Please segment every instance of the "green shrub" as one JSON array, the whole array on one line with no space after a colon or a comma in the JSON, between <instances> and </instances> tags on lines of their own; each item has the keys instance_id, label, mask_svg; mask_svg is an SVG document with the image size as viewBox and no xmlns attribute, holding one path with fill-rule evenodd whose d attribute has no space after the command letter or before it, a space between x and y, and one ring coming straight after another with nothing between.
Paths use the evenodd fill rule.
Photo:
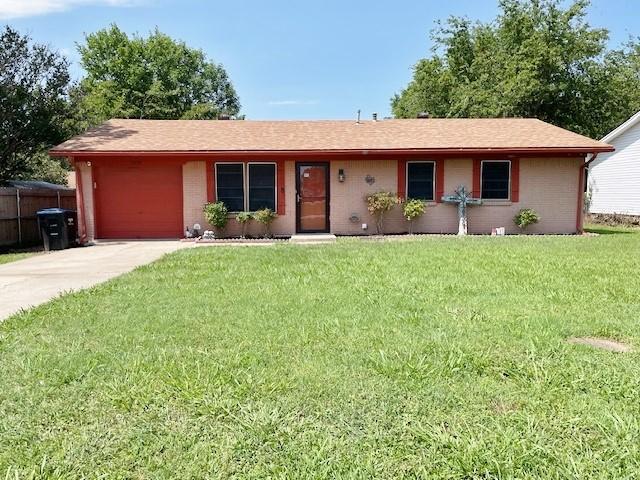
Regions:
<instances>
[{"instance_id":1,"label":"green shrub","mask_svg":"<svg viewBox=\"0 0 640 480\"><path fill-rule=\"evenodd\" d=\"M540 219L538 215L534 210L529 208L525 208L520 210L514 217L514 223L523 231L530 225L538 223Z\"/></svg>"},{"instance_id":2,"label":"green shrub","mask_svg":"<svg viewBox=\"0 0 640 480\"><path fill-rule=\"evenodd\" d=\"M272 210L268 208L258 210L253 214L253 218L257 221L265 226L264 234L265 238L270 238L271 236L270 226L273 221L277 218L277 214Z\"/></svg>"},{"instance_id":3,"label":"green shrub","mask_svg":"<svg viewBox=\"0 0 640 480\"><path fill-rule=\"evenodd\" d=\"M409 223L409 233L412 234L413 232L413 228L414 220L421 216L425 213L426 208L426 204L423 200L415 199L408 199L403 205L403 214L406 219Z\"/></svg>"},{"instance_id":4,"label":"green shrub","mask_svg":"<svg viewBox=\"0 0 640 480\"><path fill-rule=\"evenodd\" d=\"M385 214L401 201L396 195L390 192L381 191L368 195L366 198L367 206L369 213L375 218L377 234L382 234L384 231L384 220Z\"/></svg>"},{"instance_id":5,"label":"green shrub","mask_svg":"<svg viewBox=\"0 0 640 480\"><path fill-rule=\"evenodd\" d=\"M235 217L237 222L241 225L242 229L241 238L245 238L246 236L246 231L247 225L254 217L252 213L250 212L239 212Z\"/></svg>"},{"instance_id":6,"label":"green shrub","mask_svg":"<svg viewBox=\"0 0 640 480\"><path fill-rule=\"evenodd\" d=\"M219 201L219 202L205 204L203 210L205 218L210 225L220 232L226 227L228 220L228 210L224 203Z\"/></svg>"}]
</instances>

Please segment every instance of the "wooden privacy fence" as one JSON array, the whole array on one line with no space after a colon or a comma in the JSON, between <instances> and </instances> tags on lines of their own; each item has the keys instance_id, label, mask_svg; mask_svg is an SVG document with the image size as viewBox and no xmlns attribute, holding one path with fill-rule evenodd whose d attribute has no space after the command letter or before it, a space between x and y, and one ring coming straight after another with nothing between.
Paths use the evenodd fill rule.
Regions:
<instances>
[{"instance_id":1,"label":"wooden privacy fence","mask_svg":"<svg viewBox=\"0 0 640 480\"><path fill-rule=\"evenodd\" d=\"M57 207L76 210L75 190L21 189L0 187L0 246L21 245L33 245L41 241L38 229L36 213L40 209Z\"/></svg>"}]
</instances>

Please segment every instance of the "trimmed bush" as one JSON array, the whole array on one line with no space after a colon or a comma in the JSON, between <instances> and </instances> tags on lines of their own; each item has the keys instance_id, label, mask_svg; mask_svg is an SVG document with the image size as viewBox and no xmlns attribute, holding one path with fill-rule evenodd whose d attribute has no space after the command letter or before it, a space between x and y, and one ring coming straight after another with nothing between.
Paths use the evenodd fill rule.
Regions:
<instances>
[{"instance_id":1,"label":"trimmed bush","mask_svg":"<svg viewBox=\"0 0 640 480\"><path fill-rule=\"evenodd\" d=\"M222 233L227 224L228 220L228 210L225 204L219 201L219 202L205 204L203 210L206 220L218 233Z\"/></svg>"},{"instance_id":2,"label":"trimmed bush","mask_svg":"<svg viewBox=\"0 0 640 480\"><path fill-rule=\"evenodd\" d=\"M375 219L377 234L384 234L384 218L386 213L394 208L394 206L400 203L402 201L395 194L390 192L381 191L369 195L366 197L367 207L369 212Z\"/></svg>"},{"instance_id":3,"label":"trimmed bush","mask_svg":"<svg viewBox=\"0 0 640 480\"><path fill-rule=\"evenodd\" d=\"M248 223L254 218L253 214L250 212L240 212L235 216L236 220L241 226L242 230L241 234L241 238L245 238L246 236L246 231Z\"/></svg>"},{"instance_id":4,"label":"trimmed bush","mask_svg":"<svg viewBox=\"0 0 640 480\"><path fill-rule=\"evenodd\" d=\"M408 199L402 206L403 210L403 214L405 218L409 223L409 233L412 234L413 232L413 228L414 220L418 218L424 214L426 209L426 204L423 200L415 199Z\"/></svg>"},{"instance_id":5,"label":"trimmed bush","mask_svg":"<svg viewBox=\"0 0 640 480\"><path fill-rule=\"evenodd\" d=\"M524 232L528 226L538 223L540 219L538 215L534 210L529 208L525 208L520 210L515 216L513 222Z\"/></svg>"},{"instance_id":6,"label":"trimmed bush","mask_svg":"<svg viewBox=\"0 0 640 480\"><path fill-rule=\"evenodd\" d=\"M277 218L277 214L272 210L268 208L258 210L253 214L253 218L257 221L265 226L264 235L265 238L269 238L272 236L270 228L272 222Z\"/></svg>"}]
</instances>

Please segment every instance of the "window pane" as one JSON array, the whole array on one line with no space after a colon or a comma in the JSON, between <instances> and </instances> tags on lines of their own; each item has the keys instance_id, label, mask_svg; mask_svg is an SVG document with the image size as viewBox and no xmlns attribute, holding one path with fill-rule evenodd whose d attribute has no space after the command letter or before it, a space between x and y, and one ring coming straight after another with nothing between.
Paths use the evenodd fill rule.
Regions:
<instances>
[{"instance_id":1,"label":"window pane","mask_svg":"<svg viewBox=\"0 0 640 480\"><path fill-rule=\"evenodd\" d=\"M244 210L244 192L243 169L243 163L236 164L216 164L216 177L217 199L225 204L229 211L235 212Z\"/></svg>"},{"instance_id":2,"label":"window pane","mask_svg":"<svg viewBox=\"0 0 640 480\"><path fill-rule=\"evenodd\" d=\"M503 162L482 162L482 199L509 199L509 185L510 163L508 160Z\"/></svg>"},{"instance_id":3,"label":"window pane","mask_svg":"<svg viewBox=\"0 0 640 480\"><path fill-rule=\"evenodd\" d=\"M276 209L275 199L276 179L276 166L273 164L249 164L249 211L255 211L264 208L269 208L275 211Z\"/></svg>"},{"instance_id":4,"label":"window pane","mask_svg":"<svg viewBox=\"0 0 640 480\"><path fill-rule=\"evenodd\" d=\"M434 162L425 162L423 163L408 163L407 174L407 198L434 201Z\"/></svg>"}]
</instances>

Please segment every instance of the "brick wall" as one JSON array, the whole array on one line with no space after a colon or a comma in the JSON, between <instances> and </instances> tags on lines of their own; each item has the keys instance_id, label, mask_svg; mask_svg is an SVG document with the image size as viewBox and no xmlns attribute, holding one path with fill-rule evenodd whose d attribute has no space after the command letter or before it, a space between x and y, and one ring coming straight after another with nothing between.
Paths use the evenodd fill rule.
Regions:
<instances>
[{"instance_id":1,"label":"brick wall","mask_svg":"<svg viewBox=\"0 0 640 480\"><path fill-rule=\"evenodd\" d=\"M519 203L503 202L487 202L479 207L469 207L469 229L471 233L490 233L492 228L503 226L512 234L518 231L511 220L520 208L534 208L541 217L541 222L529 228L530 233L575 233L578 187L578 172L583 160L579 158L521 158L520 163L520 199ZM352 161L334 161L330 163L330 223L332 233L347 235L375 233L375 222L366 209L365 197L368 193L384 190L397 192L397 160L356 160ZM205 161L193 161L183 164L183 208L184 224L191 226L198 222L205 228L209 228L204 219L202 208L207 201L207 174ZM457 213L456 206L433 202L428 205L426 214L415 223L414 231L428 233L457 233ZM278 217L271 228L274 234L289 235L295 233L295 161L285 161L285 214ZM472 159L446 159L445 163L444 194L452 193L457 186L464 185L472 189ZM89 241L95 238L92 171L86 162L77 162L82 180L87 233ZM399 207L388 214L385 224L385 231L389 233L406 232L408 228ZM232 218L227 228L228 235L234 236L240 234L240 227ZM260 235L263 227L253 222L248 232L253 235ZM346 177L345 182L338 182L338 169L343 169ZM364 180L369 175L376 180L371 186ZM362 223L368 224L368 229L362 230ZM354 215L358 219L354 222L350 219Z\"/></svg>"},{"instance_id":2,"label":"brick wall","mask_svg":"<svg viewBox=\"0 0 640 480\"><path fill-rule=\"evenodd\" d=\"M204 230L213 228L205 221L202 209L207 202L207 173L205 161L192 161L184 164L183 169L184 220L186 225L193 226L194 223L200 223ZM295 233L295 162L288 160L285 164L285 214L278 217L271 226L272 233L279 235L290 235ZM229 236L239 236L241 232L241 226L231 217L224 233ZM247 230L248 235L261 236L264 226L252 221Z\"/></svg>"},{"instance_id":3,"label":"brick wall","mask_svg":"<svg viewBox=\"0 0 640 480\"><path fill-rule=\"evenodd\" d=\"M513 222L513 217L521 208L532 208L537 211L541 218L539 223L528 228L527 233L576 233L577 199L579 188L579 169L585 160L573 158L521 158L520 163L520 198L518 203L509 203L492 205L488 203L479 207L471 207L469 215L469 230L474 233L490 233L492 227L505 226L508 233L515 233L519 231ZM445 178L447 173L445 168Z\"/></svg>"},{"instance_id":4,"label":"brick wall","mask_svg":"<svg viewBox=\"0 0 640 480\"><path fill-rule=\"evenodd\" d=\"M191 228L197 223L204 227L206 223L203 214L203 207L207 201L207 180L206 163L203 161L191 161L183 164L182 170L183 188L183 224Z\"/></svg>"},{"instance_id":5,"label":"brick wall","mask_svg":"<svg viewBox=\"0 0 640 480\"><path fill-rule=\"evenodd\" d=\"M578 172L583 160L574 158L521 158L520 163L520 202L487 202L479 207L469 207L469 232L474 233L490 233L492 228L505 226L508 233L519 232L513 223L513 216L522 208L534 208L541 217L540 223L529 228L529 233L575 233L578 187ZM397 192L397 160L381 161L362 161L331 162L331 231L337 234L375 234L374 218L368 213L364 199L368 193L383 190ZM428 205L425 215L415 222L414 231L428 233L457 233L457 206L433 202ZM446 159L445 163L444 194L452 193L460 184L472 189L473 172L472 159ZM408 228L399 207L388 214L385 224L385 232L390 233L406 232ZM338 169L344 169L346 182L339 182L337 176ZM365 180L367 174L375 178L375 184L369 185ZM352 214L360 218L356 223L350 220ZM368 223L368 230L362 230L361 223Z\"/></svg>"},{"instance_id":6,"label":"brick wall","mask_svg":"<svg viewBox=\"0 0 640 480\"><path fill-rule=\"evenodd\" d=\"M84 219L86 226L87 241L93 241L95 237L94 200L93 202L94 195L92 167L87 165L87 161L78 161L75 168L79 170L82 184L83 201L84 209ZM76 186L78 197L80 190ZM81 222L82 218L79 218L79 222Z\"/></svg>"}]
</instances>

